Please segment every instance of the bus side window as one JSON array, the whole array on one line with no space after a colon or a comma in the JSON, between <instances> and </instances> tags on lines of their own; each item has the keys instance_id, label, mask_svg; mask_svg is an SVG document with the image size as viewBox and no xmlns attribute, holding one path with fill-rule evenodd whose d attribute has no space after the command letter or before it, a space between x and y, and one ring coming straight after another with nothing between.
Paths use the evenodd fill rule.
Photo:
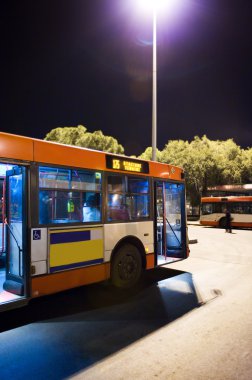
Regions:
<instances>
[{"instance_id":1,"label":"bus side window","mask_svg":"<svg viewBox=\"0 0 252 380\"><path fill-rule=\"evenodd\" d=\"M150 187L148 178L142 178L124 175L109 175L108 178L108 200L107 221L119 221L123 220L127 221L134 220L149 218L150 212L150 196L149 192Z\"/></svg>"},{"instance_id":2,"label":"bus side window","mask_svg":"<svg viewBox=\"0 0 252 380\"><path fill-rule=\"evenodd\" d=\"M126 203L125 196L120 194L109 194L108 197L108 220L111 221L130 220L130 216L128 208L128 206Z\"/></svg>"},{"instance_id":3,"label":"bus side window","mask_svg":"<svg viewBox=\"0 0 252 380\"><path fill-rule=\"evenodd\" d=\"M88 170L81 170L44 167L39 167L39 182L40 186L39 197L39 224L46 224L73 223L88 222L97 222L101 221L101 173Z\"/></svg>"}]
</instances>

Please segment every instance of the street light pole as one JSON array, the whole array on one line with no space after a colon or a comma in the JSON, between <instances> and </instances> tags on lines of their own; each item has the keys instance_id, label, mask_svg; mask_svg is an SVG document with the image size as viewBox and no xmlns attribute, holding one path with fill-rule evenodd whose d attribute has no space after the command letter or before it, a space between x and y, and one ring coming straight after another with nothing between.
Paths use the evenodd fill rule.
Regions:
<instances>
[{"instance_id":1,"label":"street light pole","mask_svg":"<svg viewBox=\"0 0 252 380\"><path fill-rule=\"evenodd\" d=\"M144 10L152 13L153 23L153 58L152 81L152 157L152 161L156 161L157 149L157 18L162 9L171 16L177 16L178 9L184 4L188 3L188 0L132 0L133 5L137 2L139 7L142 11Z\"/></svg>"},{"instance_id":2,"label":"street light pole","mask_svg":"<svg viewBox=\"0 0 252 380\"><path fill-rule=\"evenodd\" d=\"M156 24L157 14L155 4L153 7L153 70L152 75L153 73L152 84L152 161L156 161L156 156L157 134L157 53L156 28Z\"/></svg>"}]
</instances>

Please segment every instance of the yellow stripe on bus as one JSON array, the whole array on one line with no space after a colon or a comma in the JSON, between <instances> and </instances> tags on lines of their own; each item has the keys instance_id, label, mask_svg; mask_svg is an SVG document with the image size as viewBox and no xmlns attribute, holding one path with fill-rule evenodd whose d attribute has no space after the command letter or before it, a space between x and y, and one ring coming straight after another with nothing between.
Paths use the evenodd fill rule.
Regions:
<instances>
[{"instance_id":1,"label":"yellow stripe on bus","mask_svg":"<svg viewBox=\"0 0 252 380\"><path fill-rule=\"evenodd\" d=\"M50 267L59 266L88 261L99 259L103 258L103 240L99 239L100 240L91 240L79 242L67 243L56 244L50 245Z\"/></svg>"}]
</instances>

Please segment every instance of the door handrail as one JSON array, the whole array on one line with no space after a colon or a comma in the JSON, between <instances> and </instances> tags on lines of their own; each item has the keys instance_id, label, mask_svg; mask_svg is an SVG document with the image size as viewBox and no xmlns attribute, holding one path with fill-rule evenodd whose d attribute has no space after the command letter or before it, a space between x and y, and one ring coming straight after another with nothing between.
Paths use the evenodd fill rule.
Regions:
<instances>
[{"instance_id":1,"label":"door handrail","mask_svg":"<svg viewBox=\"0 0 252 380\"><path fill-rule=\"evenodd\" d=\"M7 225L8 229L14 240L15 241L18 248L19 254L19 276L21 276L21 254L23 250L22 249L19 245L18 241L16 237L9 224L8 223L7 218L5 218L4 223Z\"/></svg>"},{"instance_id":2,"label":"door handrail","mask_svg":"<svg viewBox=\"0 0 252 380\"><path fill-rule=\"evenodd\" d=\"M178 243L181 245L181 240L180 242L172 227L170 223L166 217L166 220L170 227Z\"/></svg>"}]
</instances>

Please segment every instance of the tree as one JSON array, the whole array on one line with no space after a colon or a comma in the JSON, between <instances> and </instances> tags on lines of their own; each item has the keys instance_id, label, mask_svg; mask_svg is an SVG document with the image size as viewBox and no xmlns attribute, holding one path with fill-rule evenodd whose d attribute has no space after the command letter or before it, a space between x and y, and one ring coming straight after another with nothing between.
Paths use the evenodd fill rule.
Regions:
<instances>
[{"instance_id":1,"label":"tree","mask_svg":"<svg viewBox=\"0 0 252 380\"><path fill-rule=\"evenodd\" d=\"M190 199L192 205L196 205L199 204L199 199L201 191L202 185L201 186L202 179L199 174L199 168L197 168L197 163L202 161L198 157L194 157L194 153L193 151L196 147L193 148L188 141L178 140L170 140L166 145L164 149L161 153L161 161L165 163L171 164L182 167L185 171L185 176L187 192L187 195ZM198 139L195 144L195 145L199 143ZM199 150L198 154L201 152Z\"/></svg>"},{"instance_id":2,"label":"tree","mask_svg":"<svg viewBox=\"0 0 252 380\"><path fill-rule=\"evenodd\" d=\"M46 135L45 140L50 141L58 142L64 144L73 145L107 152L112 153L120 154L124 154L124 149L122 145L113 137L104 135L102 131L88 132L86 127L80 125L76 127L61 127L53 129Z\"/></svg>"},{"instance_id":3,"label":"tree","mask_svg":"<svg viewBox=\"0 0 252 380\"><path fill-rule=\"evenodd\" d=\"M161 161L183 167L185 173L187 193L192 205L198 205L200 201L200 197L206 193L207 187L212 186L226 184L237 184L251 182L252 172L252 149L243 150L231 139L224 141L211 141L205 135L201 138L197 136L191 142L179 140L168 141L163 151L161 151Z\"/></svg>"},{"instance_id":4,"label":"tree","mask_svg":"<svg viewBox=\"0 0 252 380\"><path fill-rule=\"evenodd\" d=\"M214 184L218 185L225 184L236 184L242 183L242 149L231 139L224 141L211 141L212 151L213 160L214 160L218 168L218 172L219 176L214 178L215 182Z\"/></svg>"},{"instance_id":5,"label":"tree","mask_svg":"<svg viewBox=\"0 0 252 380\"><path fill-rule=\"evenodd\" d=\"M165 146L165 148L160 152L161 158L161 162L179 166L184 168L185 169L186 169L187 163L189 145L188 141L178 140L170 140Z\"/></svg>"},{"instance_id":6,"label":"tree","mask_svg":"<svg viewBox=\"0 0 252 380\"><path fill-rule=\"evenodd\" d=\"M241 155L242 166L241 170L242 174L241 172L242 183L246 184L251 183L252 183L252 148L247 148L246 150L242 150Z\"/></svg>"},{"instance_id":7,"label":"tree","mask_svg":"<svg viewBox=\"0 0 252 380\"><path fill-rule=\"evenodd\" d=\"M110 136L105 136L101 130L91 133L89 132L84 134L78 142L78 145L84 147L92 149L99 150L111 153L124 154L124 149L122 145L117 143L119 142L114 138Z\"/></svg>"},{"instance_id":8,"label":"tree","mask_svg":"<svg viewBox=\"0 0 252 380\"><path fill-rule=\"evenodd\" d=\"M152 158L152 147L147 147L146 149L138 158L145 160L151 160ZM157 148L156 150L156 157L157 161L161 162L161 153Z\"/></svg>"},{"instance_id":9,"label":"tree","mask_svg":"<svg viewBox=\"0 0 252 380\"><path fill-rule=\"evenodd\" d=\"M51 141L69 145L79 145L79 140L80 140L82 136L84 136L87 130L87 128L81 125L76 126L78 127L60 127L53 129L48 133L47 134L45 138L46 141Z\"/></svg>"}]
</instances>

